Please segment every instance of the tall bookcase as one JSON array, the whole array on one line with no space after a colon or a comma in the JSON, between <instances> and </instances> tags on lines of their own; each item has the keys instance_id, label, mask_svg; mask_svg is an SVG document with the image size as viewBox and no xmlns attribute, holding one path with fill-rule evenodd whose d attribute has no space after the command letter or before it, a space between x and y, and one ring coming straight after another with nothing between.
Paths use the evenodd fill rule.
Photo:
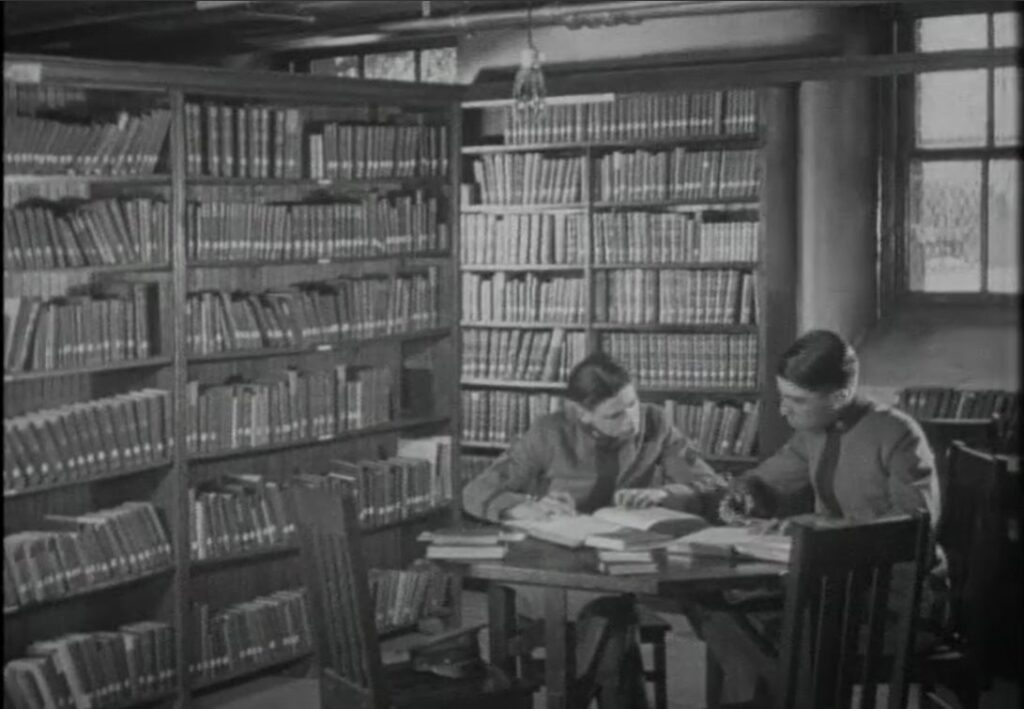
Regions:
<instances>
[{"instance_id":1,"label":"tall bookcase","mask_svg":"<svg viewBox=\"0 0 1024 709\"><path fill-rule=\"evenodd\" d=\"M453 466L394 463L402 439L415 439L420 448L457 431L458 372L457 271L460 110L458 87L5 54L4 228L5 364L4 383L5 663L47 650L33 643L60 637L58 652L85 677L71 691L89 696L93 706L185 705L204 692L271 671L305 671L317 660L308 607L284 487L308 476L339 470L337 461L388 460L392 463L355 469L367 514L364 537L371 565L399 569L415 556L417 532L456 519L459 481ZM9 681L26 683L55 667L20 659ZM117 565L103 555L122 548Z\"/></svg>"},{"instance_id":2,"label":"tall bookcase","mask_svg":"<svg viewBox=\"0 0 1024 709\"><path fill-rule=\"evenodd\" d=\"M558 407L569 368L585 354L600 349L618 358L632 372L642 399L662 404L717 469L742 470L776 449L785 435L771 364L795 336L796 162L796 88L781 86L716 90L675 88L667 92L555 98L538 118L521 117L512 106L485 102L464 104L461 266L461 318L463 346L461 448L465 475L478 473L537 417Z\"/></svg>"}]
</instances>

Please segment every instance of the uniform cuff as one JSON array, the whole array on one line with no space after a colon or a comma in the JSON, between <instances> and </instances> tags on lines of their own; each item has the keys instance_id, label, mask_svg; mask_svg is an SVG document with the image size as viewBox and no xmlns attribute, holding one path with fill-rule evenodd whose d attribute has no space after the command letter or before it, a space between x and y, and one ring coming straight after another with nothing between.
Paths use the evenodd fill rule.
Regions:
<instances>
[{"instance_id":1,"label":"uniform cuff","mask_svg":"<svg viewBox=\"0 0 1024 709\"><path fill-rule=\"evenodd\" d=\"M509 492L501 492L486 502L483 507L484 514L487 519L496 522L500 521L503 513L510 508L515 506L528 499L527 495L521 493Z\"/></svg>"}]
</instances>

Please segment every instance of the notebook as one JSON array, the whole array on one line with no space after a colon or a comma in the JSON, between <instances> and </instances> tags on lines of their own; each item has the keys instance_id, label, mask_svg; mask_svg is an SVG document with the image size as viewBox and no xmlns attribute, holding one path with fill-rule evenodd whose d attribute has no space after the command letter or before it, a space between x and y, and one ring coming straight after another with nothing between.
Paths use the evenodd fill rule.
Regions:
<instances>
[{"instance_id":1,"label":"notebook","mask_svg":"<svg viewBox=\"0 0 1024 709\"><path fill-rule=\"evenodd\" d=\"M585 545L599 548L620 550L629 549L650 549L664 547L674 538L707 526L707 522L697 515L659 507L629 509L613 507L604 507L589 515L563 516L540 520L513 520L505 523L509 526L524 531L530 536L563 546L573 548Z\"/></svg>"}]
</instances>

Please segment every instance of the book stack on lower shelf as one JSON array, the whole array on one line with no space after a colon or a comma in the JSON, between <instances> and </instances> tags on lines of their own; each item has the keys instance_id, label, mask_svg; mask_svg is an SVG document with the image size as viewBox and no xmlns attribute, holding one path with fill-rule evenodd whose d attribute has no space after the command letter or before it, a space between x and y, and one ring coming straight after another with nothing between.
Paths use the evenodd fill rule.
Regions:
<instances>
[{"instance_id":1,"label":"book stack on lower shelf","mask_svg":"<svg viewBox=\"0 0 1024 709\"><path fill-rule=\"evenodd\" d=\"M708 457L732 457L754 459L760 409L760 403L755 401L737 402L706 400L698 402L677 401L669 399L662 403L666 416L692 443L698 452Z\"/></svg>"},{"instance_id":2,"label":"book stack on lower shelf","mask_svg":"<svg viewBox=\"0 0 1024 709\"><path fill-rule=\"evenodd\" d=\"M568 332L562 328L556 327L549 330L501 330L466 328L463 333L463 347L462 370L463 378L472 378L511 381L538 381L565 382L574 364L586 355L586 340L583 332Z\"/></svg>"},{"instance_id":3,"label":"book stack on lower shelf","mask_svg":"<svg viewBox=\"0 0 1024 709\"><path fill-rule=\"evenodd\" d=\"M526 535L521 532L489 528L449 528L435 530L421 534L416 540L428 543L425 554L427 559L455 561L483 561L504 559L508 552L508 543L524 540Z\"/></svg>"},{"instance_id":4,"label":"book stack on lower shelf","mask_svg":"<svg viewBox=\"0 0 1024 709\"><path fill-rule=\"evenodd\" d=\"M313 632L309 612L308 592L306 588L283 589L265 596L259 596L214 612L205 604L196 604L192 609L188 667L191 679L200 686L227 678L251 668L267 666L301 657L311 652L313 645Z\"/></svg>"},{"instance_id":5,"label":"book stack on lower shelf","mask_svg":"<svg viewBox=\"0 0 1024 709\"><path fill-rule=\"evenodd\" d=\"M544 393L530 394L512 391L465 390L461 392L462 416L462 435L465 445L488 444L505 446L527 431L532 422L545 415L560 410L563 404L560 396Z\"/></svg>"},{"instance_id":6,"label":"book stack on lower shelf","mask_svg":"<svg viewBox=\"0 0 1024 709\"><path fill-rule=\"evenodd\" d=\"M369 573L369 583L378 635L386 635L428 625L428 621L441 624L452 613L451 602L452 586L455 581L454 576L423 560L418 560L408 569L370 568Z\"/></svg>"},{"instance_id":7,"label":"book stack on lower shelf","mask_svg":"<svg viewBox=\"0 0 1024 709\"><path fill-rule=\"evenodd\" d=\"M254 475L235 475L205 483L201 489L189 488L190 551L193 560L212 562L233 556L265 552L294 547L297 542L296 527L287 510L281 485Z\"/></svg>"},{"instance_id":8,"label":"book stack on lower shelf","mask_svg":"<svg viewBox=\"0 0 1024 709\"><path fill-rule=\"evenodd\" d=\"M175 692L177 677L174 628L166 623L148 621L124 625L113 631L71 634L33 642L27 649L28 657L8 661L4 669L5 705L9 700L15 707L84 707L129 706L170 696Z\"/></svg>"}]
</instances>

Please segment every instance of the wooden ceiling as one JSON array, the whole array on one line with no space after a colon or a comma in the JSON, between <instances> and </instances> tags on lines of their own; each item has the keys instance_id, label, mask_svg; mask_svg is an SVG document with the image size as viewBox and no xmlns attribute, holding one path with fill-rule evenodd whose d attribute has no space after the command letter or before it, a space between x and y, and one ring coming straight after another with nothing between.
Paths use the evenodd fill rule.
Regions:
<instances>
[{"instance_id":1,"label":"wooden ceiling","mask_svg":"<svg viewBox=\"0 0 1024 709\"><path fill-rule=\"evenodd\" d=\"M428 7L430 18L460 18L481 13L582 3L588 0L462 0L384 0L268 2L196 2L189 0L117 0L96 2L84 0L4 0L4 50L8 52L54 54L94 58L201 63L232 55L273 52L284 42L321 35L372 33L380 23L421 19ZM417 33L416 37L430 39L431 33ZM439 31L432 34L435 41L444 33Z\"/></svg>"}]
</instances>

